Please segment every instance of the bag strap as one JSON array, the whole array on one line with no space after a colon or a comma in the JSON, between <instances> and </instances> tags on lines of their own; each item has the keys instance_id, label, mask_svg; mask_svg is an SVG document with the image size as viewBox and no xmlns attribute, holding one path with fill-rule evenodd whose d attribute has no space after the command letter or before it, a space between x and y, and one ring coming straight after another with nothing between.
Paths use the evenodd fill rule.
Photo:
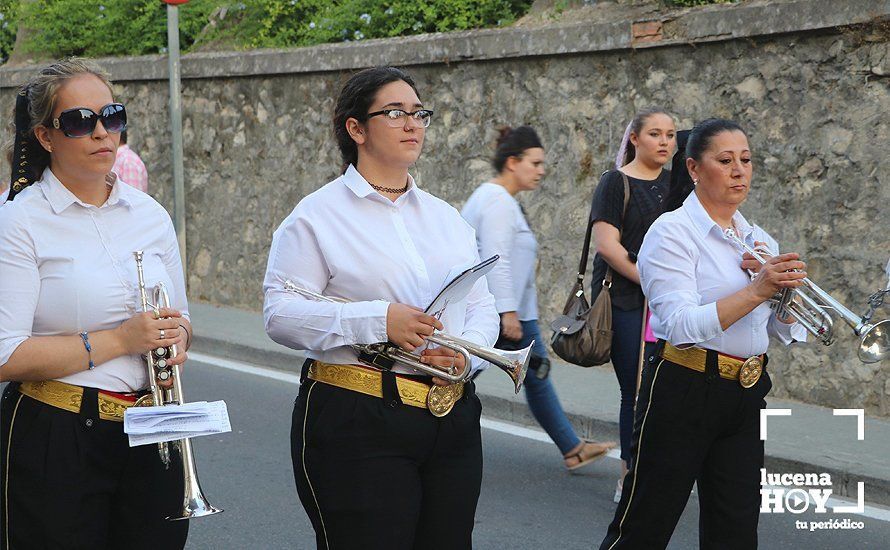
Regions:
<instances>
[{"instance_id":1,"label":"bag strap","mask_svg":"<svg viewBox=\"0 0 890 550\"><path fill-rule=\"evenodd\" d=\"M592 235L593 221L591 220L592 216L589 216L589 221L586 232L579 266L577 276L579 283L582 282L585 275L588 260L589 250Z\"/></svg>"},{"instance_id":2,"label":"bag strap","mask_svg":"<svg viewBox=\"0 0 890 550\"><path fill-rule=\"evenodd\" d=\"M577 277L579 283L582 282L585 275L589 255L589 251L593 228L592 211L593 205L591 205L591 213L589 220L582 251ZM618 170L622 177L624 186L624 200L622 218L622 223L626 214L630 197L630 190L628 178L624 173ZM611 286L612 274L612 268L607 264L606 280L608 279L608 286ZM619 239L620 241L621 230L619 230Z\"/></svg>"},{"instance_id":3,"label":"bag strap","mask_svg":"<svg viewBox=\"0 0 890 550\"><path fill-rule=\"evenodd\" d=\"M628 206L630 197L630 192L629 181L626 175L619 170L623 180L624 188L624 202L622 216L622 227L619 231L619 243L623 232L624 220L626 216ZM613 275L613 269L606 261L607 268L603 283L604 287L609 288L611 287Z\"/></svg>"}]
</instances>

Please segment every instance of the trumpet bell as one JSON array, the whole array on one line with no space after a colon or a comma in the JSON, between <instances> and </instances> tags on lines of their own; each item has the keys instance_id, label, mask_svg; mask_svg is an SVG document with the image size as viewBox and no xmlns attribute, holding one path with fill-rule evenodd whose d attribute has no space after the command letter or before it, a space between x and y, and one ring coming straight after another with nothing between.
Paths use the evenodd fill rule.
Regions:
<instances>
[{"instance_id":1,"label":"trumpet bell","mask_svg":"<svg viewBox=\"0 0 890 550\"><path fill-rule=\"evenodd\" d=\"M184 439L176 442L182 459L184 475L184 493L182 505L177 515L165 518L170 521L187 520L217 514L224 510L213 507L203 494L197 474L190 439Z\"/></svg>"},{"instance_id":2,"label":"trumpet bell","mask_svg":"<svg viewBox=\"0 0 890 550\"><path fill-rule=\"evenodd\" d=\"M221 513L223 510L213 507L200 491L198 487L198 494L185 499L179 516L165 518L170 521L176 521L192 519Z\"/></svg>"},{"instance_id":3,"label":"trumpet bell","mask_svg":"<svg viewBox=\"0 0 890 550\"><path fill-rule=\"evenodd\" d=\"M879 322L873 325L865 331L861 338L858 353L859 359L864 363L875 363L887 358L890 354L890 318Z\"/></svg>"},{"instance_id":4,"label":"trumpet bell","mask_svg":"<svg viewBox=\"0 0 890 550\"><path fill-rule=\"evenodd\" d=\"M453 345L463 347L471 354L492 364L508 374L513 381L515 393L518 394L523 384L530 360L530 355L534 342L530 343L528 347L520 350L504 350L496 348L479 346L461 338L443 334L437 334L428 338L435 343L447 342Z\"/></svg>"},{"instance_id":5,"label":"trumpet bell","mask_svg":"<svg viewBox=\"0 0 890 550\"><path fill-rule=\"evenodd\" d=\"M503 357L506 361L496 365L508 374L514 383L515 394L519 393L524 381L530 361L530 354L533 344L521 350L511 351L497 349L497 353Z\"/></svg>"}]
</instances>

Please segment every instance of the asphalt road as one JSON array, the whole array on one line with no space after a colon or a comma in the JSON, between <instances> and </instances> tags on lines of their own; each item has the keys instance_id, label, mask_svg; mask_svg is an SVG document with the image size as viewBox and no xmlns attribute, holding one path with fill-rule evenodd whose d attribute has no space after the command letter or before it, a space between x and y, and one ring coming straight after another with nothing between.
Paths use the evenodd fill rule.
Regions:
<instances>
[{"instance_id":1,"label":"asphalt road","mask_svg":"<svg viewBox=\"0 0 890 550\"><path fill-rule=\"evenodd\" d=\"M297 385L191 361L188 368L187 397L191 400L226 400L232 422L233 433L194 440L200 476L207 497L217 506L227 510L221 515L192 521L188 549L244 549L314 548L314 532L295 494L289 447L290 420ZM620 462L608 457L570 476L563 470L561 458L555 445L491 429L483 429L485 465L482 495L478 506L474 540L475 548L521 550L597 548L614 513L613 493ZM861 548L887 549L890 538L890 521L845 514L785 514L760 515L760 548L822 550ZM669 545L671 549L697 549L698 501L694 493ZM808 531L795 529L795 521L821 521L838 518L864 522L864 529L855 531L831 530ZM442 519L443 529L447 529L448 517Z\"/></svg>"},{"instance_id":2,"label":"asphalt road","mask_svg":"<svg viewBox=\"0 0 890 550\"><path fill-rule=\"evenodd\" d=\"M188 363L185 390L188 401L225 399L234 431L230 433L193 439L199 475L206 497L225 513L191 521L188 550L228 550L315 549L314 532L296 496L289 450L290 419L297 390L296 384L236 371L193 360ZM597 549L615 510L612 497L619 469L618 459L606 458L571 475L563 470L561 458L554 445L498 429L483 428L485 470L481 498L477 509L474 548L487 550ZM884 519L847 514L761 514L759 534L761 550L890 549L890 511L877 511ZM697 549L698 501L694 492L669 545L670 550ZM846 518L863 523L863 530L797 530L796 521L812 522ZM448 528L448 517L443 517L443 530Z\"/></svg>"}]
</instances>

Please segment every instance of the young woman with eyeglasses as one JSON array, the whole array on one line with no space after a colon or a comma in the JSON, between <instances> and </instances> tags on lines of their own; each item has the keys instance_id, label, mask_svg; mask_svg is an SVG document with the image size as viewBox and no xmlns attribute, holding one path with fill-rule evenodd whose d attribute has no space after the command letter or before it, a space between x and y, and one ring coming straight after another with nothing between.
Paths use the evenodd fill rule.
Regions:
<instances>
[{"instance_id":1,"label":"young woman with eyeglasses","mask_svg":"<svg viewBox=\"0 0 890 550\"><path fill-rule=\"evenodd\" d=\"M433 113L422 105L413 78L395 67L379 67L355 73L344 86L337 99L333 119L334 133L344 161L342 175L301 200L274 233L264 285L266 331L273 340L291 348L309 351L294 409L291 437L293 465L299 497L314 527L318 548L469 549L482 477L481 406L472 381L452 385L399 364L391 365L378 356L359 356L353 346L389 341L405 351L418 353L426 365L476 370L484 366L474 358L471 365L448 349L426 347L426 338L436 330L489 347L497 340L499 319L483 276L462 301L449 304L439 319L423 312L446 282L479 261L473 230L450 205L419 188L409 171L420 155ZM288 290L288 283L347 303L319 301ZM437 397L448 394L447 408Z\"/></svg>"},{"instance_id":2,"label":"young woman with eyeglasses","mask_svg":"<svg viewBox=\"0 0 890 550\"><path fill-rule=\"evenodd\" d=\"M168 363L183 364L190 333L184 281L177 240L168 213L148 195L116 181L111 171L120 133L127 125L126 107L114 101L109 80L98 68L83 60L69 59L46 66L18 92L15 110L16 135L11 147L13 172L8 201L0 207L0 381L8 382L2 398L0 441L0 520L3 526L0 548L107 548L118 545L130 548L183 548L189 523L165 521L181 507L183 477L175 452L172 467L165 469L155 445L129 447L123 428L123 412L145 393L150 381L141 355L154 348L177 345L180 353ZM161 309L160 319L142 311L133 251L143 250L146 286L165 282L173 307Z\"/></svg>"}]
</instances>

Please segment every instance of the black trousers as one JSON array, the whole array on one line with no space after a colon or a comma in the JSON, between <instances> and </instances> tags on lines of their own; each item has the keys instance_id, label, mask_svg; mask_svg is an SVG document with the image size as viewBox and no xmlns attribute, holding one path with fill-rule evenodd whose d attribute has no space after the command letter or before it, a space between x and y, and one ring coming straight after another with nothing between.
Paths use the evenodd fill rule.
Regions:
<instances>
[{"instance_id":1,"label":"black trousers","mask_svg":"<svg viewBox=\"0 0 890 550\"><path fill-rule=\"evenodd\" d=\"M745 389L736 381L719 378L715 357L709 358L707 373L700 373L654 356L646 359L638 403L631 450L633 462L623 485L622 497L600 550L632 549L651 550L665 548L685 507L694 483L698 485L700 505L699 541L701 550L750 550L756 548L760 500L760 469L763 465L764 448L759 433L759 411L766 406L764 398L772 386L766 371L754 387Z\"/></svg>"},{"instance_id":2,"label":"black trousers","mask_svg":"<svg viewBox=\"0 0 890 550\"><path fill-rule=\"evenodd\" d=\"M480 424L481 404L470 381L465 387L465 394L446 417L436 418L427 410L400 404L311 380L304 380L295 403L291 436L293 465L298 495L315 529L318 548L326 550L373 549L461 550L471 548L475 511L480 492L482 475L482 454Z\"/></svg>"},{"instance_id":3,"label":"black trousers","mask_svg":"<svg viewBox=\"0 0 890 550\"><path fill-rule=\"evenodd\" d=\"M169 522L164 519L180 507L183 496L181 468L177 452L169 470L165 470L154 445L129 448L122 422L99 420L96 390L86 388L80 414L52 407L21 394L14 382L6 387L0 404L2 472L0 479L0 523L3 527L0 548L17 550L34 549L112 549L123 548L156 549L180 549L184 547L188 530L188 521Z\"/></svg>"}]
</instances>

